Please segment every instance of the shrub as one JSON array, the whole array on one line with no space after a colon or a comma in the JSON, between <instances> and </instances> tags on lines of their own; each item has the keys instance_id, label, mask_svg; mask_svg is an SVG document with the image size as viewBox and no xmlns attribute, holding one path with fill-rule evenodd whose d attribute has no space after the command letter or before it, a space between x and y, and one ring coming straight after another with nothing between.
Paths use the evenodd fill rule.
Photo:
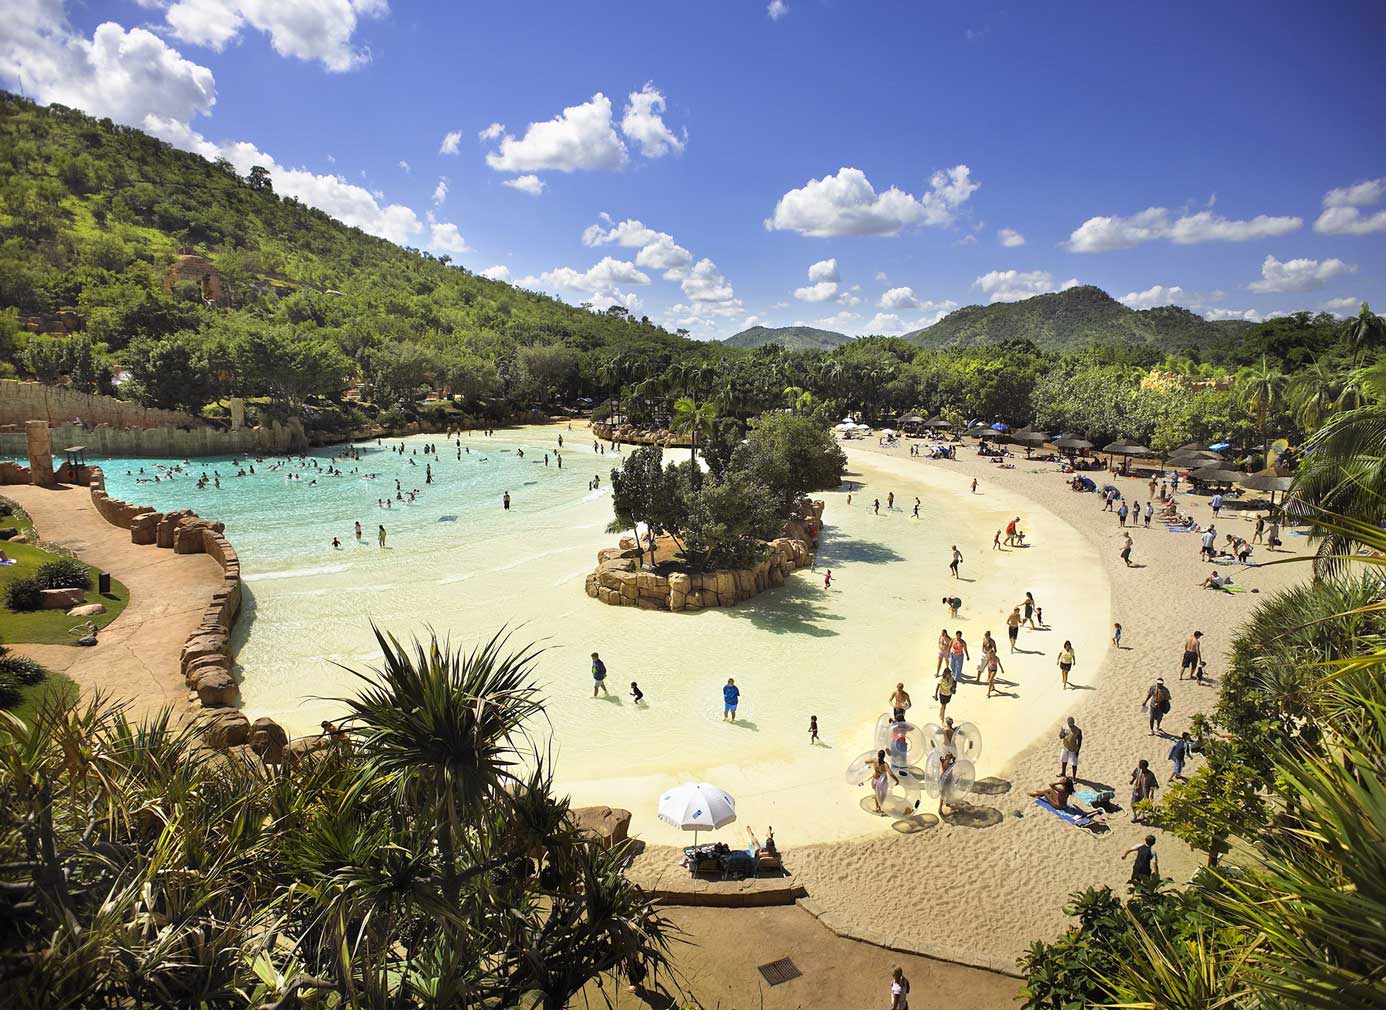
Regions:
<instances>
[{"instance_id":1,"label":"shrub","mask_svg":"<svg viewBox=\"0 0 1386 1010\"><path fill-rule=\"evenodd\" d=\"M0 669L0 709L8 709L17 706L23 698L17 680L11 675Z\"/></svg>"},{"instance_id":2,"label":"shrub","mask_svg":"<svg viewBox=\"0 0 1386 1010\"><path fill-rule=\"evenodd\" d=\"M4 603L9 610L19 612L39 609L42 599L41 592L44 587L33 577L20 577L7 582L4 587Z\"/></svg>"},{"instance_id":3,"label":"shrub","mask_svg":"<svg viewBox=\"0 0 1386 1010\"><path fill-rule=\"evenodd\" d=\"M91 577L89 569L83 563L71 558L57 558L38 567L33 575L43 589L75 589L88 590L91 585Z\"/></svg>"},{"instance_id":4,"label":"shrub","mask_svg":"<svg viewBox=\"0 0 1386 1010\"><path fill-rule=\"evenodd\" d=\"M26 657L7 656L0 659L0 676L9 676L22 685L32 685L38 683L46 676L46 672L42 666L35 661Z\"/></svg>"}]
</instances>

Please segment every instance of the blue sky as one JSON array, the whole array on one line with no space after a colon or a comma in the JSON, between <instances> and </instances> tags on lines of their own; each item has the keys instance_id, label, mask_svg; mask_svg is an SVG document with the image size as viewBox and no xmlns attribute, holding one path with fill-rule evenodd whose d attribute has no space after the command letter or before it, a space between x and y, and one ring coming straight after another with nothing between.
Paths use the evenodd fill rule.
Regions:
<instances>
[{"instance_id":1,"label":"blue sky","mask_svg":"<svg viewBox=\"0 0 1386 1010\"><path fill-rule=\"evenodd\" d=\"M19 0L0 28L0 81L42 102L59 101L145 128L193 151L272 167L277 187L365 229L574 302L619 303L699 337L723 337L750 323L812 323L852 333L906 331L960 305L1030 296L1075 282L1096 284L1137 307L1176 302L1213 317L1258 317L1301 308L1354 312L1357 299L1386 305L1386 151L1379 125L1386 89L1378 55L1386 14L1382 3L957 5L796 0L685 4L431 4L381 0L145 0L114 3Z\"/></svg>"}]
</instances>

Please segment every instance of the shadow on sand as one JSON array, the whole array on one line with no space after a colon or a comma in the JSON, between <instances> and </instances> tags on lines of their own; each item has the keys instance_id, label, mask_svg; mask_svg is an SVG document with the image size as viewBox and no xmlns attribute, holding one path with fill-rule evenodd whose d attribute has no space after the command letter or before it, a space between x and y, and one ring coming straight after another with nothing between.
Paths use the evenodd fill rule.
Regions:
<instances>
[{"instance_id":1,"label":"shadow on sand","mask_svg":"<svg viewBox=\"0 0 1386 1010\"><path fill-rule=\"evenodd\" d=\"M1001 811L993 807L987 806L976 806L960 803L955 803L950 806L949 812L943 817L947 823L958 826L974 828L984 828L994 826L1001 823L1004 817Z\"/></svg>"},{"instance_id":2,"label":"shadow on sand","mask_svg":"<svg viewBox=\"0 0 1386 1010\"><path fill-rule=\"evenodd\" d=\"M903 556L887 545L872 541L856 539L833 534L830 529L825 529L820 537L816 563L818 568L832 567L854 562L873 564L878 564L904 560Z\"/></svg>"},{"instance_id":3,"label":"shadow on sand","mask_svg":"<svg viewBox=\"0 0 1386 1010\"><path fill-rule=\"evenodd\" d=\"M792 578L776 591L759 595L755 599L721 611L730 618L750 621L756 628L778 634L801 634L813 637L835 637L839 633L827 626L827 622L846 620L840 615L830 613L823 603L823 591L803 578Z\"/></svg>"},{"instance_id":4,"label":"shadow on sand","mask_svg":"<svg viewBox=\"0 0 1386 1010\"><path fill-rule=\"evenodd\" d=\"M980 795L1000 795L1010 791L1013 784L1009 781L996 777L989 777L978 780L974 783L972 791Z\"/></svg>"}]
</instances>

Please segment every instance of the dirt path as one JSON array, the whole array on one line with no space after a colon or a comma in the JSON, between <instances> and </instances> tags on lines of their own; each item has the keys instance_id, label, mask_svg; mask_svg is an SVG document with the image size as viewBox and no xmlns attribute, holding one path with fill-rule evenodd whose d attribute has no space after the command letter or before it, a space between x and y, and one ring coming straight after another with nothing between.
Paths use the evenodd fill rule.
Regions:
<instances>
[{"instance_id":1,"label":"dirt path","mask_svg":"<svg viewBox=\"0 0 1386 1010\"><path fill-rule=\"evenodd\" d=\"M126 702L135 719L170 705L179 716L191 711L179 667L179 653L185 639L198 624L210 595L222 586L222 572L213 558L205 554L176 555L170 550L131 544L128 531L109 525L93 507L87 489L65 485L53 489L7 484L0 491L28 512L42 541L63 547L126 584L131 600L123 613L101 632L97 646L89 648L64 645L15 645L15 653L32 657L49 669L69 675L87 697L99 692Z\"/></svg>"}]
</instances>

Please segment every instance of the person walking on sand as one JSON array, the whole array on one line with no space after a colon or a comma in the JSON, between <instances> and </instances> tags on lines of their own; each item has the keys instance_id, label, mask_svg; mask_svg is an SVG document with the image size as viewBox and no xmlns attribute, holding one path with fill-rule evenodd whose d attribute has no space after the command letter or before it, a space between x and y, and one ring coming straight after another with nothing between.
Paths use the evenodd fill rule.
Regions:
<instances>
[{"instance_id":1,"label":"person walking on sand","mask_svg":"<svg viewBox=\"0 0 1386 1010\"><path fill-rule=\"evenodd\" d=\"M956 545L953 545L951 549L952 553L949 568L953 578L960 578L959 572L960 566L964 559L962 554Z\"/></svg>"},{"instance_id":2,"label":"person walking on sand","mask_svg":"<svg viewBox=\"0 0 1386 1010\"><path fill-rule=\"evenodd\" d=\"M832 570L828 569L825 573L824 580L824 589L826 590L830 589L832 580Z\"/></svg>"},{"instance_id":3,"label":"person walking on sand","mask_svg":"<svg viewBox=\"0 0 1386 1010\"><path fill-rule=\"evenodd\" d=\"M1070 641L1065 640L1063 647L1058 656L1057 664L1061 673L1061 689L1066 691L1068 687L1068 680L1069 674L1075 662L1075 654Z\"/></svg>"},{"instance_id":4,"label":"person walking on sand","mask_svg":"<svg viewBox=\"0 0 1386 1010\"><path fill-rule=\"evenodd\" d=\"M1140 759L1137 766L1131 774L1131 819L1133 823L1142 823L1142 816L1136 809L1136 804L1143 800L1154 801L1156 791L1159 786L1158 780L1154 772L1149 769L1148 759Z\"/></svg>"},{"instance_id":5,"label":"person walking on sand","mask_svg":"<svg viewBox=\"0 0 1386 1010\"><path fill-rule=\"evenodd\" d=\"M935 676L938 677L949 653L952 639L946 628L941 630L938 642L938 654L937 658Z\"/></svg>"},{"instance_id":6,"label":"person walking on sand","mask_svg":"<svg viewBox=\"0 0 1386 1010\"><path fill-rule=\"evenodd\" d=\"M1157 840L1154 835L1146 835L1142 844L1127 849L1122 855L1123 862L1130 855L1135 854L1135 858L1130 879L1132 883L1150 878L1159 878L1158 858L1153 850Z\"/></svg>"},{"instance_id":7,"label":"person walking on sand","mask_svg":"<svg viewBox=\"0 0 1386 1010\"><path fill-rule=\"evenodd\" d=\"M1174 766L1169 782L1173 783L1175 779L1184 780L1183 770L1186 761L1192 750L1192 741L1189 733L1185 731L1176 739L1169 752L1168 757Z\"/></svg>"},{"instance_id":8,"label":"person walking on sand","mask_svg":"<svg viewBox=\"0 0 1386 1010\"><path fill-rule=\"evenodd\" d=\"M887 498L887 510L889 511L894 509L894 496L893 491L888 493Z\"/></svg>"},{"instance_id":9,"label":"person walking on sand","mask_svg":"<svg viewBox=\"0 0 1386 1010\"><path fill-rule=\"evenodd\" d=\"M644 693L639 687L637 682L632 681L630 685L630 695L634 704L638 707L643 706Z\"/></svg>"},{"instance_id":10,"label":"person walking on sand","mask_svg":"<svg viewBox=\"0 0 1386 1010\"><path fill-rule=\"evenodd\" d=\"M819 743L819 730L816 715L811 715L809 727L810 743L811 746Z\"/></svg>"},{"instance_id":11,"label":"person walking on sand","mask_svg":"<svg viewBox=\"0 0 1386 1010\"><path fill-rule=\"evenodd\" d=\"M740 691L733 678L729 678L723 688L724 704L724 713L723 718L726 722L729 717L731 722L735 723Z\"/></svg>"},{"instance_id":12,"label":"person walking on sand","mask_svg":"<svg viewBox=\"0 0 1386 1010\"><path fill-rule=\"evenodd\" d=\"M1204 633L1196 630L1185 642L1178 680L1184 680L1186 671L1193 678L1202 660L1201 651L1201 640Z\"/></svg>"},{"instance_id":13,"label":"person walking on sand","mask_svg":"<svg viewBox=\"0 0 1386 1010\"><path fill-rule=\"evenodd\" d=\"M1001 550L1001 530L997 530L994 537L993 544L993 550Z\"/></svg>"},{"instance_id":14,"label":"person walking on sand","mask_svg":"<svg viewBox=\"0 0 1386 1010\"><path fill-rule=\"evenodd\" d=\"M893 969L890 991L891 995L889 1010L909 1010L908 998L910 990L910 984L901 967L897 966Z\"/></svg>"},{"instance_id":15,"label":"person walking on sand","mask_svg":"<svg viewBox=\"0 0 1386 1010\"><path fill-rule=\"evenodd\" d=\"M1079 757L1083 740L1082 730L1078 727L1073 717L1069 716L1064 727L1059 731L1059 739L1061 743L1061 778L1076 778L1078 769Z\"/></svg>"},{"instance_id":16,"label":"person walking on sand","mask_svg":"<svg viewBox=\"0 0 1386 1010\"><path fill-rule=\"evenodd\" d=\"M1035 620L1037 606L1034 598L1032 592L1027 591L1022 605L1024 612L1024 622L1032 629L1038 630Z\"/></svg>"},{"instance_id":17,"label":"person walking on sand","mask_svg":"<svg viewBox=\"0 0 1386 1010\"><path fill-rule=\"evenodd\" d=\"M591 672L594 683L593 692L593 698L597 698L598 690L604 695L610 696L605 684L607 673L605 665L597 652L592 652L591 657Z\"/></svg>"},{"instance_id":18,"label":"person walking on sand","mask_svg":"<svg viewBox=\"0 0 1386 1010\"><path fill-rule=\"evenodd\" d=\"M963 639L963 631L957 629L949 646L949 653L950 669L955 681L961 680L965 661L970 659L967 642Z\"/></svg>"},{"instance_id":19,"label":"person walking on sand","mask_svg":"<svg viewBox=\"0 0 1386 1010\"><path fill-rule=\"evenodd\" d=\"M1143 519L1145 528L1150 528L1152 518L1154 513L1153 502L1148 500L1145 506Z\"/></svg>"},{"instance_id":20,"label":"person walking on sand","mask_svg":"<svg viewBox=\"0 0 1386 1010\"><path fill-rule=\"evenodd\" d=\"M1124 528L1126 524L1126 520L1129 514L1129 508L1125 501L1123 500L1117 512L1119 522L1119 526Z\"/></svg>"},{"instance_id":21,"label":"person walking on sand","mask_svg":"<svg viewBox=\"0 0 1386 1010\"><path fill-rule=\"evenodd\" d=\"M919 517L921 501L917 496L914 501L913 510L913 518L918 519Z\"/></svg>"},{"instance_id":22,"label":"person walking on sand","mask_svg":"<svg viewBox=\"0 0 1386 1010\"><path fill-rule=\"evenodd\" d=\"M871 784L876 814L883 814L882 802L886 799L891 784L899 781L886 759L886 750L878 750L876 758L871 764Z\"/></svg>"},{"instance_id":23,"label":"person walking on sand","mask_svg":"<svg viewBox=\"0 0 1386 1010\"><path fill-rule=\"evenodd\" d=\"M880 502L879 498L875 498L873 502L873 514L879 515L880 507Z\"/></svg>"},{"instance_id":24,"label":"person walking on sand","mask_svg":"<svg viewBox=\"0 0 1386 1010\"><path fill-rule=\"evenodd\" d=\"M1201 546L1200 558L1211 561L1216 558L1216 529L1215 525L1210 525L1200 538Z\"/></svg>"},{"instance_id":25,"label":"person walking on sand","mask_svg":"<svg viewBox=\"0 0 1386 1010\"><path fill-rule=\"evenodd\" d=\"M971 493L976 494L978 486L978 482L976 478L973 478L971 485Z\"/></svg>"},{"instance_id":26,"label":"person walking on sand","mask_svg":"<svg viewBox=\"0 0 1386 1010\"><path fill-rule=\"evenodd\" d=\"M1162 721L1169 711L1171 706L1171 694L1162 677L1157 680L1148 690L1142 709L1147 712L1149 721L1149 731L1148 735L1153 736L1158 732L1163 734Z\"/></svg>"},{"instance_id":27,"label":"person walking on sand","mask_svg":"<svg viewBox=\"0 0 1386 1010\"><path fill-rule=\"evenodd\" d=\"M1262 543L1266 526L1265 517L1258 515L1255 525L1252 541L1253 544L1257 544Z\"/></svg>"},{"instance_id":28,"label":"person walking on sand","mask_svg":"<svg viewBox=\"0 0 1386 1010\"><path fill-rule=\"evenodd\" d=\"M941 721L946 718L946 710L956 690L956 680L953 675L951 669L945 669L935 691L935 696L940 704L940 713L939 717Z\"/></svg>"},{"instance_id":29,"label":"person walking on sand","mask_svg":"<svg viewBox=\"0 0 1386 1010\"><path fill-rule=\"evenodd\" d=\"M1122 626L1119 622L1114 624L1112 636L1112 643L1117 649L1121 649Z\"/></svg>"},{"instance_id":30,"label":"person walking on sand","mask_svg":"<svg viewBox=\"0 0 1386 1010\"><path fill-rule=\"evenodd\" d=\"M1018 604L1006 619L1010 649L1011 655L1017 651L1018 632L1023 621Z\"/></svg>"},{"instance_id":31,"label":"person walking on sand","mask_svg":"<svg viewBox=\"0 0 1386 1010\"><path fill-rule=\"evenodd\" d=\"M892 709L893 721L900 722L905 720L907 710L911 707L912 703L909 693L905 690L903 682L899 682L888 699Z\"/></svg>"},{"instance_id":32,"label":"person walking on sand","mask_svg":"<svg viewBox=\"0 0 1386 1010\"><path fill-rule=\"evenodd\" d=\"M1119 555L1128 569L1133 566L1131 560L1131 554L1133 547L1133 541L1129 533L1123 533L1123 545Z\"/></svg>"},{"instance_id":33,"label":"person walking on sand","mask_svg":"<svg viewBox=\"0 0 1386 1010\"><path fill-rule=\"evenodd\" d=\"M386 547L387 533L386 528L382 525L378 525L378 546L382 548Z\"/></svg>"},{"instance_id":34,"label":"person walking on sand","mask_svg":"<svg viewBox=\"0 0 1386 1010\"><path fill-rule=\"evenodd\" d=\"M985 653L982 662L987 678L987 691L986 698L993 697L995 681L998 671L1004 673L1004 668L997 653L993 650Z\"/></svg>"}]
</instances>

